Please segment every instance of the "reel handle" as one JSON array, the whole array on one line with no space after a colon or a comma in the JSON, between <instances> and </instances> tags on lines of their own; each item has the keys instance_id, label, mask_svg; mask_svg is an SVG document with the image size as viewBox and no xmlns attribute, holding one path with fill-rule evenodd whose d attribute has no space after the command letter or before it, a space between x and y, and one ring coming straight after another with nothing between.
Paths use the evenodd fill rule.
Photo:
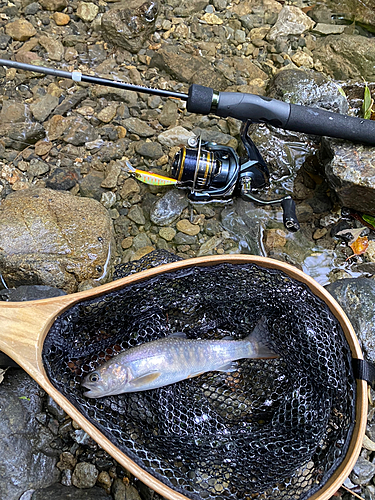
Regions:
<instances>
[{"instance_id":1,"label":"reel handle","mask_svg":"<svg viewBox=\"0 0 375 500\"><path fill-rule=\"evenodd\" d=\"M217 92L210 88L193 84L189 90L187 105L187 111L203 114L213 113L218 116L225 117L231 116L243 121L250 120L255 123L265 123L288 130L323 136L327 136L375 145L375 121L331 112L318 108L292 104L262 96L237 92Z\"/></svg>"},{"instance_id":2,"label":"reel handle","mask_svg":"<svg viewBox=\"0 0 375 500\"><path fill-rule=\"evenodd\" d=\"M296 213L296 208L294 200L290 196L286 196L281 202L281 204L283 211L283 221L285 228L292 232L296 232L300 229L300 225L297 218Z\"/></svg>"}]
</instances>

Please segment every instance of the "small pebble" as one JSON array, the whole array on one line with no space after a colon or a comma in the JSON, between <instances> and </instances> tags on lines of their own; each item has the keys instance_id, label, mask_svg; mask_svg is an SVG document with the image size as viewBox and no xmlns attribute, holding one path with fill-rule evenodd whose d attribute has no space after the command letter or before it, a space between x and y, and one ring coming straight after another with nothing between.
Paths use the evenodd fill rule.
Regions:
<instances>
[{"instance_id":1,"label":"small pebble","mask_svg":"<svg viewBox=\"0 0 375 500\"><path fill-rule=\"evenodd\" d=\"M60 26L64 26L68 24L70 21L70 16L66 14L59 12L55 12L52 17L56 24L56 25Z\"/></svg>"}]
</instances>

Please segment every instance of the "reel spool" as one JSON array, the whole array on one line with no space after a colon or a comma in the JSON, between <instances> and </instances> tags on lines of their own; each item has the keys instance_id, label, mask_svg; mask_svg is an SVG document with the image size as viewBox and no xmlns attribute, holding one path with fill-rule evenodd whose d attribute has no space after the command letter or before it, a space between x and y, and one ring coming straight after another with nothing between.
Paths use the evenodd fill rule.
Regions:
<instances>
[{"instance_id":1,"label":"reel spool","mask_svg":"<svg viewBox=\"0 0 375 500\"><path fill-rule=\"evenodd\" d=\"M248 136L247 132L251 121L243 122L241 132L241 138L247 154L247 158L239 158L233 148L207 141L203 141L200 137L188 139L188 147L182 147L175 156L172 166L172 175L178 182L177 186L181 188L187 188L191 191L188 196L190 200L196 203L215 202L226 202L230 200L232 195L237 193L246 200L264 205L281 204L283 211L284 226L293 233L300 228L295 211L295 204L290 195L279 199L264 200L253 193L267 185L269 178L269 171L267 165L253 142Z\"/></svg>"}]
</instances>

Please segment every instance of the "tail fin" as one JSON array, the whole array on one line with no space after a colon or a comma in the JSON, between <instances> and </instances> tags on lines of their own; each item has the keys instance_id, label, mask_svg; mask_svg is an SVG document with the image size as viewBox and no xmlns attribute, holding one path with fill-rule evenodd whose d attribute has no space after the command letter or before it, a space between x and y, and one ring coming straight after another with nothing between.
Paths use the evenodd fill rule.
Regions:
<instances>
[{"instance_id":1,"label":"tail fin","mask_svg":"<svg viewBox=\"0 0 375 500\"><path fill-rule=\"evenodd\" d=\"M267 324L267 320L263 315L255 327L251 334L244 339L249 341L251 345L250 350L252 354L248 357L255 358L277 358L280 356L274 352L269 346L270 342L269 332Z\"/></svg>"}]
</instances>

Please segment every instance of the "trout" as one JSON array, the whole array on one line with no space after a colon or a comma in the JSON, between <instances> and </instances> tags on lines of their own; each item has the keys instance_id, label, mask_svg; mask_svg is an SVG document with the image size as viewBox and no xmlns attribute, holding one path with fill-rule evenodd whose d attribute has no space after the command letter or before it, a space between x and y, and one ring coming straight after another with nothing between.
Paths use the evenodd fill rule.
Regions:
<instances>
[{"instance_id":1,"label":"trout","mask_svg":"<svg viewBox=\"0 0 375 500\"><path fill-rule=\"evenodd\" d=\"M85 376L82 385L89 390L84 393L85 397L96 398L110 395L154 389L171 384L212 371L230 372L238 369L236 360L248 358L272 358L279 357L267 346L268 340L268 330L265 318L261 318L252 333L242 340L224 338L220 340L201 340L189 339L182 333L173 334L167 337L145 343L129 349L115 356L92 372Z\"/></svg>"}]
</instances>

